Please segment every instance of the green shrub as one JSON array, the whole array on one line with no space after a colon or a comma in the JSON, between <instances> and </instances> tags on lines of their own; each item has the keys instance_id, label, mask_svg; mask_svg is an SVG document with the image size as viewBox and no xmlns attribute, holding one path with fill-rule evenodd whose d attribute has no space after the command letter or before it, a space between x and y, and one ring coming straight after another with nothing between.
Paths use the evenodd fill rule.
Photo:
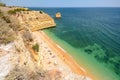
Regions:
<instances>
[{"instance_id":1,"label":"green shrub","mask_svg":"<svg viewBox=\"0 0 120 80\"><path fill-rule=\"evenodd\" d=\"M37 52L39 52L39 46L36 42L36 44L32 46L32 49Z\"/></svg>"},{"instance_id":2,"label":"green shrub","mask_svg":"<svg viewBox=\"0 0 120 80\"><path fill-rule=\"evenodd\" d=\"M12 10L10 10L9 9L8 14L16 14L16 11Z\"/></svg>"},{"instance_id":3,"label":"green shrub","mask_svg":"<svg viewBox=\"0 0 120 80\"><path fill-rule=\"evenodd\" d=\"M7 5L3 3L0 3L0 7L1 6L5 7Z\"/></svg>"},{"instance_id":4,"label":"green shrub","mask_svg":"<svg viewBox=\"0 0 120 80\"><path fill-rule=\"evenodd\" d=\"M41 14L45 13L43 11L39 11L40 15Z\"/></svg>"},{"instance_id":5,"label":"green shrub","mask_svg":"<svg viewBox=\"0 0 120 80\"><path fill-rule=\"evenodd\" d=\"M18 8L16 9L10 10L9 9L8 14L16 14L16 12L25 11L30 11L23 8Z\"/></svg>"}]
</instances>

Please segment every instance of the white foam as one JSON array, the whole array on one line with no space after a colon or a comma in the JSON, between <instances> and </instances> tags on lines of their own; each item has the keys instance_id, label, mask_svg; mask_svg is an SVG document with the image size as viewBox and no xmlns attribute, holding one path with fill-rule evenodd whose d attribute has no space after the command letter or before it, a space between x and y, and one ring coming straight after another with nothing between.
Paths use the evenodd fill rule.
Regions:
<instances>
[{"instance_id":1,"label":"white foam","mask_svg":"<svg viewBox=\"0 0 120 80\"><path fill-rule=\"evenodd\" d=\"M63 52L67 52L66 51L57 44L58 49L59 47Z\"/></svg>"}]
</instances>

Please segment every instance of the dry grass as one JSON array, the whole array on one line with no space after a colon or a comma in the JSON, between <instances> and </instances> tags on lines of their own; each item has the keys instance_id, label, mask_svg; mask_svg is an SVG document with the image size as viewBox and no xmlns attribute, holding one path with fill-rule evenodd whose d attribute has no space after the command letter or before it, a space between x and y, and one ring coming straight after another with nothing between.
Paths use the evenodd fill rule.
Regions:
<instances>
[{"instance_id":1,"label":"dry grass","mask_svg":"<svg viewBox=\"0 0 120 80\"><path fill-rule=\"evenodd\" d=\"M5 80L39 80L41 76L42 77L46 77L45 76L46 71L42 70L38 70L37 72L33 72L33 71L27 69L27 67L20 68L16 67L12 70L11 70L5 78ZM46 79L41 79L44 80Z\"/></svg>"},{"instance_id":2,"label":"dry grass","mask_svg":"<svg viewBox=\"0 0 120 80\"><path fill-rule=\"evenodd\" d=\"M62 80L62 75L60 71L56 70L52 70L48 71L43 70L39 69L41 70L37 69L39 70L32 72L34 71L30 71L27 67L20 68L16 67L14 69L10 71L8 75L6 76L4 80Z\"/></svg>"},{"instance_id":3,"label":"dry grass","mask_svg":"<svg viewBox=\"0 0 120 80\"><path fill-rule=\"evenodd\" d=\"M2 16L2 18L5 22L6 20L6 23L11 23L11 22L8 16Z\"/></svg>"},{"instance_id":4,"label":"dry grass","mask_svg":"<svg viewBox=\"0 0 120 80\"><path fill-rule=\"evenodd\" d=\"M13 30L8 26L10 25L5 22L7 21L4 21L1 17L0 20L0 44L6 44L13 41L15 38L15 34Z\"/></svg>"},{"instance_id":5,"label":"dry grass","mask_svg":"<svg viewBox=\"0 0 120 80\"><path fill-rule=\"evenodd\" d=\"M9 25L11 29L12 28L15 32L17 32L23 29L22 25L21 27L20 25L16 20L16 22L17 23L13 22Z\"/></svg>"},{"instance_id":6,"label":"dry grass","mask_svg":"<svg viewBox=\"0 0 120 80\"><path fill-rule=\"evenodd\" d=\"M24 41L28 41L29 42L33 41L32 34L31 35L30 31L26 31L23 33L23 37Z\"/></svg>"},{"instance_id":7,"label":"dry grass","mask_svg":"<svg viewBox=\"0 0 120 80\"><path fill-rule=\"evenodd\" d=\"M9 9L8 14L16 14L16 12L25 11L30 11L23 8L16 8L18 9L10 10Z\"/></svg>"}]
</instances>

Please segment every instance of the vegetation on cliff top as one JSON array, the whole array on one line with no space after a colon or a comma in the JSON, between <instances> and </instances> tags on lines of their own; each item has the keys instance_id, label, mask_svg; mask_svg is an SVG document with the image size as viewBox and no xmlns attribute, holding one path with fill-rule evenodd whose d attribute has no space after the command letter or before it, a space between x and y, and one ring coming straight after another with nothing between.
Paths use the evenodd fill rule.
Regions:
<instances>
[{"instance_id":1,"label":"vegetation on cliff top","mask_svg":"<svg viewBox=\"0 0 120 80\"><path fill-rule=\"evenodd\" d=\"M19 8L11 10L10 11L9 9L8 14L16 14L16 12L25 11L29 11L29 9Z\"/></svg>"},{"instance_id":2,"label":"vegetation on cliff top","mask_svg":"<svg viewBox=\"0 0 120 80\"><path fill-rule=\"evenodd\" d=\"M0 6L4 6L3 7L7 5L5 4L0 2Z\"/></svg>"}]
</instances>

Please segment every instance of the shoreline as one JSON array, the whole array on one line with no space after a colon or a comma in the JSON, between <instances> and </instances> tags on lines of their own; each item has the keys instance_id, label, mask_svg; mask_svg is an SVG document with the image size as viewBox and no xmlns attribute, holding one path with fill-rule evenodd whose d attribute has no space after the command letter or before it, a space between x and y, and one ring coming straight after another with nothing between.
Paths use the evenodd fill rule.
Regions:
<instances>
[{"instance_id":1,"label":"shoreline","mask_svg":"<svg viewBox=\"0 0 120 80\"><path fill-rule=\"evenodd\" d=\"M57 44L50 39L47 35L47 34L40 30L39 33L40 31L40 35L41 37L48 45L60 58L61 60L65 62L65 64L67 64L74 73L81 75L86 77L86 76L92 80L95 80L93 75L89 74L88 73L85 69L84 71L84 68L81 67L72 57L73 56L71 56L62 48Z\"/></svg>"}]
</instances>

